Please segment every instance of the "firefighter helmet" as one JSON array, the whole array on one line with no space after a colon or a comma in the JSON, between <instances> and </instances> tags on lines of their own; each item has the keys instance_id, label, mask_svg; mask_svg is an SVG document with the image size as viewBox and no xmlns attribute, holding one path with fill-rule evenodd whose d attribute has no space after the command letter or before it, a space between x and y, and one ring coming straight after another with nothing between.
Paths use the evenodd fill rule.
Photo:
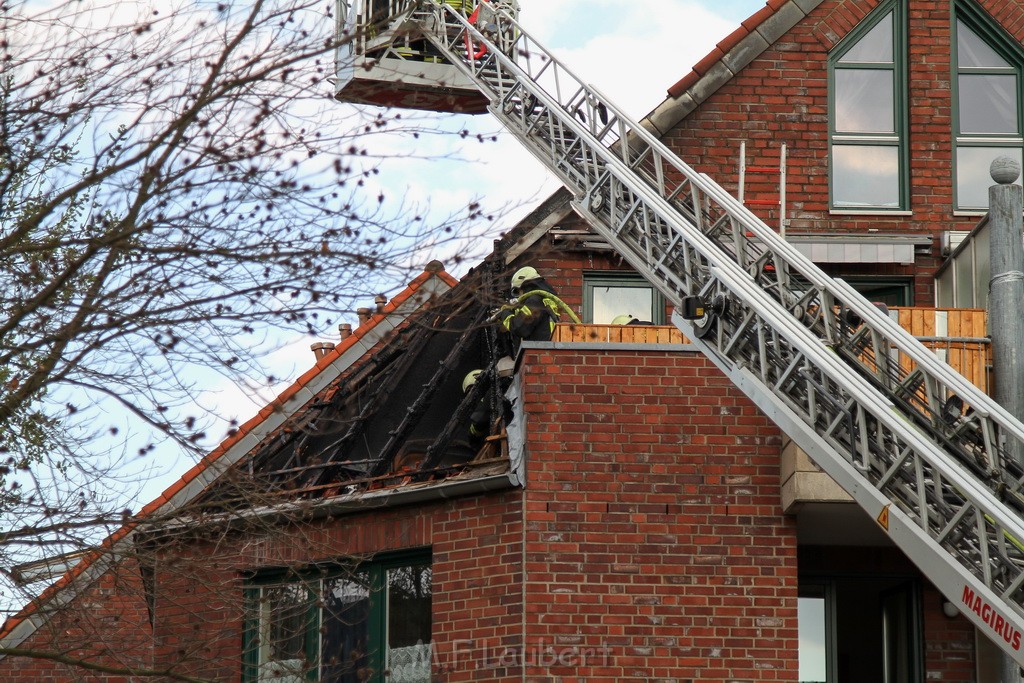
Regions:
<instances>
[{"instance_id":1,"label":"firefighter helmet","mask_svg":"<svg viewBox=\"0 0 1024 683\"><path fill-rule=\"evenodd\" d=\"M541 277L536 269L530 266L526 266L517 270L514 274L511 281L511 288L514 293L522 287L525 282L538 279Z\"/></svg>"},{"instance_id":2,"label":"firefighter helmet","mask_svg":"<svg viewBox=\"0 0 1024 683\"><path fill-rule=\"evenodd\" d=\"M462 389L464 393L470 389L476 381L478 377L483 371L481 369L477 369L469 372L464 378L462 384Z\"/></svg>"}]
</instances>

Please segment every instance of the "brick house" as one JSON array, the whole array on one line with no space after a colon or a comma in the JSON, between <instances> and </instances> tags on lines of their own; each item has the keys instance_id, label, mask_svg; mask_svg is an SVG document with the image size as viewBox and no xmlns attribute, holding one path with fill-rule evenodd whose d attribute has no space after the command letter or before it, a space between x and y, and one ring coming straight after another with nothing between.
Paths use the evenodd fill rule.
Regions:
<instances>
[{"instance_id":1,"label":"brick house","mask_svg":"<svg viewBox=\"0 0 1024 683\"><path fill-rule=\"evenodd\" d=\"M496 680L992 681L995 650L889 539L883 530L706 359L668 325L666 303L572 212L566 192L558 192L504 237L491 255L458 282L435 263L334 347L320 349L313 369L0 630L0 646L15 649L0 661L0 678L11 681L126 680L147 671L226 681ZM975 312L910 309L937 304L933 279L958 234L970 230L983 213L988 161L997 154L1021 155L1024 4L771 0L679 81L645 122L690 164L751 200L751 206L830 273L846 278L870 297L907 310L906 325L924 337L983 338ZM559 326L552 341L510 346L485 317L506 295L510 273L531 264L547 277L584 324ZM479 449L465 441L469 411L488 402L493 432ZM516 359L510 378L493 372L464 393L461 378L507 354ZM738 180L740 145L752 166L786 170L785 200L775 171ZM970 354L975 380L985 386L984 347L979 341ZM608 326L622 311L652 322L652 326Z\"/></svg>"}]
</instances>

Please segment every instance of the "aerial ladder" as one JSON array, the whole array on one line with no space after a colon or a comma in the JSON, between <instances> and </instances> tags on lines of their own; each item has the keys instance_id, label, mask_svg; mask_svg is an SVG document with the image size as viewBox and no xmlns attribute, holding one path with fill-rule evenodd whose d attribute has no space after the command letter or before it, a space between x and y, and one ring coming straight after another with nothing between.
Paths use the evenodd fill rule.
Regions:
<instances>
[{"instance_id":1,"label":"aerial ladder","mask_svg":"<svg viewBox=\"0 0 1024 683\"><path fill-rule=\"evenodd\" d=\"M393 38L424 38L463 84L471 81L486 100L486 109L562 181L573 196L573 206L608 243L677 307L672 322L872 516L885 526L891 539L980 630L1024 666L1024 470L1009 454L1024 442L1024 425L930 351L845 282L830 278L705 174L698 173L596 89L581 82L507 11L511 3L483 2L470 12L450 0L389 0L386 25L374 28L373 49L342 54L351 73L369 73L377 62L372 53ZM342 25L352 26L346 2L342 1ZM346 100L347 81L339 79L338 98ZM434 83L442 95L448 83Z\"/></svg>"}]
</instances>

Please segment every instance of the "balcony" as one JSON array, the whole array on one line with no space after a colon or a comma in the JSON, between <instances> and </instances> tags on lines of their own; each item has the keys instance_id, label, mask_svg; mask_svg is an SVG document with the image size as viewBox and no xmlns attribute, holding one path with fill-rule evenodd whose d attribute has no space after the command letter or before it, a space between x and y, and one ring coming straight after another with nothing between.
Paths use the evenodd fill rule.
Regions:
<instances>
[{"instance_id":1,"label":"balcony","mask_svg":"<svg viewBox=\"0 0 1024 683\"><path fill-rule=\"evenodd\" d=\"M890 315L935 354L976 386L989 394L992 386L991 372L992 368L990 341L986 335L986 310L969 309L902 307L890 309ZM781 477L783 508L788 512L795 512L805 504L851 502L851 498L799 448L787 439L783 445ZM568 343L677 344L687 343L685 338L674 326L650 326L588 325L558 324L552 341ZM899 358L900 365L908 374L914 366L907 358Z\"/></svg>"},{"instance_id":2,"label":"balcony","mask_svg":"<svg viewBox=\"0 0 1024 683\"><path fill-rule=\"evenodd\" d=\"M904 328L971 382L987 393L991 387L991 353L989 341L986 335L986 312L981 309L966 309L902 307L890 309L890 315ZM688 342L675 326L634 325L558 324L552 341L566 343L682 344ZM901 366L908 371L914 369L909 360L900 358Z\"/></svg>"}]
</instances>

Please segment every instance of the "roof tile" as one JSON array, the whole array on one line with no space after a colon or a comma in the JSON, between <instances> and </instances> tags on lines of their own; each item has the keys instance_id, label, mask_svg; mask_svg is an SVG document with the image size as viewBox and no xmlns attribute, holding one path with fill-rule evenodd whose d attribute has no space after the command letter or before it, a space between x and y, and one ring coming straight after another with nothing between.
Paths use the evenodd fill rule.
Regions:
<instances>
[{"instance_id":1,"label":"roof tile","mask_svg":"<svg viewBox=\"0 0 1024 683\"><path fill-rule=\"evenodd\" d=\"M705 74L724 56L724 52L720 48L716 47L707 55L696 64L693 67L693 71L701 75Z\"/></svg>"},{"instance_id":2,"label":"roof tile","mask_svg":"<svg viewBox=\"0 0 1024 683\"><path fill-rule=\"evenodd\" d=\"M669 88L668 93L670 97L678 97L685 92L699 80L700 76L695 71L691 71L678 82Z\"/></svg>"},{"instance_id":3,"label":"roof tile","mask_svg":"<svg viewBox=\"0 0 1024 683\"><path fill-rule=\"evenodd\" d=\"M723 57L727 53L737 45L744 38L751 32L745 26L741 25L730 34L727 37L717 44L717 48L721 51Z\"/></svg>"},{"instance_id":4,"label":"roof tile","mask_svg":"<svg viewBox=\"0 0 1024 683\"><path fill-rule=\"evenodd\" d=\"M758 26L776 10L766 5L745 20L741 25L749 31L753 31Z\"/></svg>"}]
</instances>

